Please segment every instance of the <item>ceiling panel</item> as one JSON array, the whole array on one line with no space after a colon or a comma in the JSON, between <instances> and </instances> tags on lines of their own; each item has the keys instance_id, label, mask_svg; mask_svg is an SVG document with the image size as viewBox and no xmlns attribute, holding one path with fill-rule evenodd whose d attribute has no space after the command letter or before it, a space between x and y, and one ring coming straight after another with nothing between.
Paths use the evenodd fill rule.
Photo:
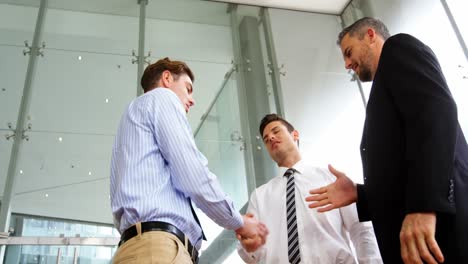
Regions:
<instances>
[{"instance_id":1,"label":"ceiling panel","mask_svg":"<svg viewBox=\"0 0 468 264\"><path fill-rule=\"evenodd\" d=\"M228 6L224 3L196 0L148 0L148 4L146 10L146 17L151 18L185 21L206 24L225 25L229 25L229 17L226 12ZM48 7L52 9L57 9L82 12L96 13L135 17L139 17L140 8L137 0L82 0L78 1L74 0L48 0ZM0 3L5 3L14 5L33 6L38 7L40 4L40 0L0 0Z\"/></svg>"},{"instance_id":2,"label":"ceiling panel","mask_svg":"<svg viewBox=\"0 0 468 264\"><path fill-rule=\"evenodd\" d=\"M290 0L286 1L282 0L209 0L211 1L242 4L248 5L268 7L274 8L294 10L301 11L322 13L329 14L337 15L341 14L350 1L351 0L329 0L325 1L321 0Z\"/></svg>"}]
</instances>

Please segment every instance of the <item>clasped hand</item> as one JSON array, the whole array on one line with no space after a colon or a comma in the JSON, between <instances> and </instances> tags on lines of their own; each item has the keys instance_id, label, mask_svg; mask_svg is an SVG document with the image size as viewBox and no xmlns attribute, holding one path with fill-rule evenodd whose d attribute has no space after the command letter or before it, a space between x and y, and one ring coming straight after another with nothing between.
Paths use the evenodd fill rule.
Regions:
<instances>
[{"instance_id":1,"label":"clasped hand","mask_svg":"<svg viewBox=\"0 0 468 264\"><path fill-rule=\"evenodd\" d=\"M260 222L251 214L243 215L244 225L240 228L235 231L237 239L239 240L243 248L248 252L252 252L256 250L260 247L265 244L267 236L269 232L265 224Z\"/></svg>"}]
</instances>

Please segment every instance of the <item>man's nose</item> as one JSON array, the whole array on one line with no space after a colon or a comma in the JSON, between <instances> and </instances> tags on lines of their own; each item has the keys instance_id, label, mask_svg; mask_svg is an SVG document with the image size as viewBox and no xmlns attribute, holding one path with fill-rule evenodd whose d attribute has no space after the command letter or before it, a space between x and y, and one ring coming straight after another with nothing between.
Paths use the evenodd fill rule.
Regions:
<instances>
[{"instance_id":1,"label":"man's nose","mask_svg":"<svg viewBox=\"0 0 468 264\"><path fill-rule=\"evenodd\" d=\"M348 69L352 69L352 63L350 59L346 58L345 61L345 68Z\"/></svg>"}]
</instances>

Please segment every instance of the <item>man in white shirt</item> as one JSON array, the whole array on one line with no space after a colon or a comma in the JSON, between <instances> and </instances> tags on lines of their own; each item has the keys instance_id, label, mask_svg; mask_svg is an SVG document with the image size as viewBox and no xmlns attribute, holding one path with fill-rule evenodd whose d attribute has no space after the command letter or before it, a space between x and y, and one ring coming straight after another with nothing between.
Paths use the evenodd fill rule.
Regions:
<instances>
[{"instance_id":1,"label":"man in white shirt","mask_svg":"<svg viewBox=\"0 0 468 264\"><path fill-rule=\"evenodd\" d=\"M264 144L273 160L279 165L279 175L258 188L252 193L247 211L267 226L270 231L269 237L264 245L259 247L252 247L249 240L244 240L239 236L240 244L237 252L246 263L256 263L262 261L269 264L278 263L311 263L330 264L341 263L345 264L360 263L382 263L374 232L370 222L360 223L358 217L355 204L325 213L319 213L315 210L310 210L305 202L305 198L311 188L319 187L334 182L335 178L328 170L310 166L302 160L298 145L299 139L299 134L290 123L275 114L269 114L264 117L260 125L260 133L263 137ZM356 257L353 252L350 238L354 245Z\"/></svg>"}]
</instances>

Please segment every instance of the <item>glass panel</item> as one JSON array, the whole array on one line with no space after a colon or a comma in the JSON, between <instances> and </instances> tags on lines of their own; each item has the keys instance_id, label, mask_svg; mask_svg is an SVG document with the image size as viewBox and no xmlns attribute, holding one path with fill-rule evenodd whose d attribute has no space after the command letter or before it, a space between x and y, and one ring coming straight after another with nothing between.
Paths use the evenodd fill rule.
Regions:
<instances>
[{"instance_id":1,"label":"glass panel","mask_svg":"<svg viewBox=\"0 0 468 264\"><path fill-rule=\"evenodd\" d=\"M153 1L149 0L146 10L147 19L153 19L177 22L189 22L193 24L198 24L208 26L208 25L229 26L229 17L226 12L227 8L227 4L207 1L179 0L161 0ZM158 39L166 38L168 35L159 35ZM193 42L185 43L185 44L189 45ZM158 32L152 32L152 34L156 34ZM193 44L197 44L195 40ZM179 33L183 33L185 30Z\"/></svg>"},{"instance_id":2,"label":"glass panel","mask_svg":"<svg viewBox=\"0 0 468 264\"><path fill-rule=\"evenodd\" d=\"M87 246L7 246L5 263L32 264L56 264L59 253L61 255L59 264L71 264L75 263L74 260L76 257L77 263L84 264L110 264L113 256L116 250L115 248L100 246L101 247Z\"/></svg>"},{"instance_id":3,"label":"glass panel","mask_svg":"<svg viewBox=\"0 0 468 264\"><path fill-rule=\"evenodd\" d=\"M32 42L35 26L38 12L38 8L34 7L0 3L0 46L7 45L13 46L24 47L24 41L28 41L30 45ZM2 60L4 58L2 55ZM20 55L20 53L16 55Z\"/></svg>"},{"instance_id":4,"label":"glass panel","mask_svg":"<svg viewBox=\"0 0 468 264\"><path fill-rule=\"evenodd\" d=\"M225 73L230 69L233 56L231 33L229 22L229 15L226 11L228 4L199 1L181 0L175 1L162 0L164 1L149 1L147 8L148 17L146 21L145 54L151 51L152 56L149 61L154 62L164 57L168 57L175 60L181 60L187 63L195 74L194 90L195 106L191 108L187 118L193 130L199 125L201 117L212 100L222 81ZM192 12L178 12L181 10L192 10Z\"/></svg>"},{"instance_id":5,"label":"glass panel","mask_svg":"<svg viewBox=\"0 0 468 264\"><path fill-rule=\"evenodd\" d=\"M14 212L97 222L113 223L109 200L109 167L113 138L123 109L136 94L136 66L131 63L130 49L137 47L138 18L88 13L65 10L49 9L46 14L43 40L47 45L43 58L38 58L36 73L32 87L31 104L28 120L32 127L32 131L27 133L30 139L28 143L23 145L23 150L19 158L18 166L23 172L17 181L16 195L12 203ZM87 232L87 235L97 236L94 231ZM136 2L133 9L138 9Z\"/></svg>"},{"instance_id":6,"label":"glass panel","mask_svg":"<svg viewBox=\"0 0 468 264\"><path fill-rule=\"evenodd\" d=\"M241 134L237 86L234 72L223 84L220 89L219 97L214 98L214 104L211 110L209 111L205 120L201 125L195 139L200 151L208 158L211 171L216 174L224 191L233 199L235 205L238 210L248 202L248 195L244 155L244 141ZM216 224L199 210L197 210L208 241L202 244L203 249L207 248L214 239L223 229Z\"/></svg>"},{"instance_id":7,"label":"glass panel","mask_svg":"<svg viewBox=\"0 0 468 264\"><path fill-rule=\"evenodd\" d=\"M468 10L468 2L465 0L448 0L446 1L449 7L451 12L463 38L464 38L465 44L468 42L468 19L466 19L466 10Z\"/></svg>"},{"instance_id":8,"label":"glass panel","mask_svg":"<svg viewBox=\"0 0 468 264\"><path fill-rule=\"evenodd\" d=\"M197 145L210 162L209 167L218 177L224 190L233 198L236 207L239 209L246 203L248 198L246 180L244 154L244 140L241 133L237 90L237 86L234 73L221 89L222 89L211 110L202 124L196 138Z\"/></svg>"},{"instance_id":9,"label":"glass panel","mask_svg":"<svg viewBox=\"0 0 468 264\"><path fill-rule=\"evenodd\" d=\"M24 150L19 160L20 168L23 173L18 175L15 197L12 203L15 212L29 214L97 222L112 223L112 215L109 204L109 177L108 167L110 163L109 152L112 146L113 140L113 135L94 135L67 133L29 132L30 141L24 145ZM98 236L92 232L88 232L90 236Z\"/></svg>"},{"instance_id":10,"label":"glass panel","mask_svg":"<svg viewBox=\"0 0 468 264\"><path fill-rule=\"evenodd\" d=\"M137 17L130 17L80 12L69 10L48 9L45 20L43 40L45 41L47 50L56 49L70 51L93 52L106 54L125 55L131 56L133 50L137 49L138 45L138 28L139 26ZM129 9L137 11L139 7L135 2ZM130 60L126 58L126 66Z\"/></svg>"},{"instance_id":11,"label":"glass panel","mask_svg":"<svg viewBox=\"0 0 468 264\"><path fill-rule=\"evenodd\" d=\"M60 254L60 263L73 263L74 259L77 258L78 263L109 263L117 247L97 246L73 246L23 245L21 246L7 246L5 263L57 263L57 258ZM25 237L30 236L59 237L57 236L74 237L78 235L82 237L118 237L119 235L115 229L109 225L91 223L40 217L27 216L21 215L13 215L12 219L15 224L16 236L21 236Z\"/></svg>"},{"instance_id":12,"label":"glass panel","mask_svg":"<svg viewBox=\"0 0 468 264\"><path fill-rule=\"evenodd\" d=\"M0 10L0 107L0 132L1 136L0 141L0 195L4 192L5 185L13 141L13 137L8 140L5 138L14 135L12 131L16 126L25 79L29 57L23 55L23 50L28 51L24 44L26 40L31 46L38 11L38 7L30 7L6 4L0 3Z\"/></svg>"},{"instance_id":13,"label":"glass panel","mask_svg":"<svg viewBox=\"0 0 468 264\"><path fill-rule=\"evenodd\" d=\"M458 113L458 118L466 137L468 137L468 106L465 102L468 97L468 62L465 54L465 60L461 59L463 58L462 53L460 53L460 62L452 68L449 74L453 75L452 79L453 85L451 87L454 97L457 101ZM464 0L447 0L447 3L462 37L466 48L468 44L468 20L466 17L466 10L468 10L468 2ZM448 72L445 69L444 72Z\"/></svg>"}]
</instances>

